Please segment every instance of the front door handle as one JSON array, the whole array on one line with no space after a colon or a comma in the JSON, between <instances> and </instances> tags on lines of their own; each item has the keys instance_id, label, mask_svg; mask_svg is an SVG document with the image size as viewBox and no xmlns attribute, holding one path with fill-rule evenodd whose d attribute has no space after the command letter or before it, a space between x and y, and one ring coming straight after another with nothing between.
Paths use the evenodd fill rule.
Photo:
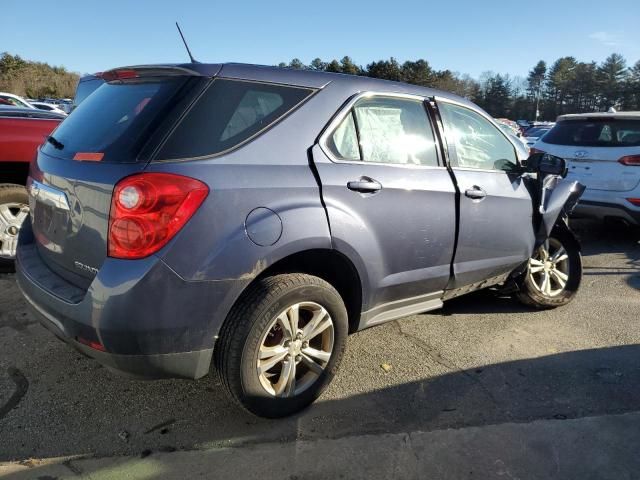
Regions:
<instances>
[{"instance_id":1,"label":"front door handle","mask_svg":"<svg viewBox=\"0 0 640 480\"><path fill-rule=\"evenodd\" d=\"M470 198L475 200L479 200L485 198L487 194L486 193L483 189L478 186L474 185L472 188L468 189L465 191L465 195Z\"/></svg>"},{"instance_id":2,"label":"front door handle","mask_svg":"<svg viewBox=\"0 0 640 480\"><path fill-rule=\"evenodd\" d=\"M347 184L348 189L359 192L364 193L373 193L381 190L382 186L379 182L373 179L367 177L363 177L358 180L354 181L349 181Z\"/></svg>"}]
</instances>

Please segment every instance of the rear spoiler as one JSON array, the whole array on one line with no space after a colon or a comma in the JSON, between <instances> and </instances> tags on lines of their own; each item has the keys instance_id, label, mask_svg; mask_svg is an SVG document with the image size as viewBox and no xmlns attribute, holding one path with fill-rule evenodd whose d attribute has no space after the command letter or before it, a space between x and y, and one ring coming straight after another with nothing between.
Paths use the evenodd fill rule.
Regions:
<instances>
[{"instance_id":1,"label":"rear spoiler","mask_svg":"<svg viewBox=\"0 0 640 480\"><path fill-rule=\"evenodd\" d=\"M202 76L202 74L194 70L177 66L141 66L137 67L123 67L96 73L95 76L102 79L107 82L118 80L123 80L146 77L187 76Z\"/></svg>"},{"instance_id":2,"label":"rear spoiler","mask_svg":"<svg viewBox=\"0 0 640 480\"><path fill-rule=\"evenodd\" d=\"M222 65L216 64L184 63L184 64L141 65L120 67L93 74L98 78L100 78L106 81L122 80L134 78L158 76L201 76L214 77L220 72Z\"/></svg>"}]
</instances>

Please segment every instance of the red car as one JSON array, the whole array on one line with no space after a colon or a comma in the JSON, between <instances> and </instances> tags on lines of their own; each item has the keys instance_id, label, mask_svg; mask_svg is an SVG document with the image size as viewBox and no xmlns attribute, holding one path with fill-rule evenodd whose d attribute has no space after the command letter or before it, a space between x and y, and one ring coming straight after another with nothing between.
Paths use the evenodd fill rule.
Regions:
<instances>
[{"instance_id":1,"label":"red car","mask_svg":"<svg viewBox=\"0 0 640 480\"><path fill-rule=\"evenodd\" d=\"M18 233L22 222L28 213L28 199L25 187L30 161L35 157L37 149L65 117L56 113L32 109L13 107L0 107L0 270L4 271L12 268L14 259Z\"/></svg>"}]
</instances>

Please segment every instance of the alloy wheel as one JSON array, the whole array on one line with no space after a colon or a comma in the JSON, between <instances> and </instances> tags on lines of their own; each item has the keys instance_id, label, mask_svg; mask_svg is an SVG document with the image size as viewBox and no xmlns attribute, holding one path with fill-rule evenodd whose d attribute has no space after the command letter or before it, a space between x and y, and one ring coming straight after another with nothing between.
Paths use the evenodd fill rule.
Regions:
<instances>
[{"instance_id":1,"label":"alloy wheel","mask_svg":"<svg viewBox=\"0 0 640 480\"><path fill-rule=\"evenodd\" d=\"M256 366L257 373L262 387L273 397L292 397L300 394L309 388L320 376L328 364L332 354L334 345L334 326L332 318L325 308L314 302L301 302L290 306L283 311L271 322L261 340Z\"/></svg>"},{"instance_id":2,"label":"alloy wheel","mask_svg":"<svg viewBox=\"0 0 640 480\"><path fill-rule=\"evenodd\" d=\"M23 222L29 213L29 209L28 205L13 202L11 203L0 204L0 258L10 259L14 259L16 254L16 250L19 232Z\"/></svg>"},{"instance_id":3,"label":"alloy wheel","mask_svg":"<svg viewBox=\"0 0 640 480\"><path fill-rule=\"evenodd\" d=\"M569 279L569 257L566 250L559 241L554 238L550 238L547 242L538 249L533 257L529 260L528 273L532 283L539 292L548 297L553 297L559 295L565 288Z\"/></svg>"}]
</instances>

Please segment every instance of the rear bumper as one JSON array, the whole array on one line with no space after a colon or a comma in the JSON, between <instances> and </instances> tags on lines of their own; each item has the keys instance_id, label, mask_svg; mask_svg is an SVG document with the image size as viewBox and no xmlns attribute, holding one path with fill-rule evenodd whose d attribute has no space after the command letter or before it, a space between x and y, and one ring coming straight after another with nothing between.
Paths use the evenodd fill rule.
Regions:
<instances>
[{"instance_id":1,"label":"rear bumper","mask_svg":"<svg viewBox=\"0 0 640 480\"><path fill-rule=\"evenodd\" d=\"M107 258L89 288L84 291L67 282L50 270L40 257L30 235L30 227L21 231L16 264L16 274L18 285L36 317L51 332L83 353L95 359L107 367L136 377L155 378L177 377L182 378L200 378L208 373L216 335L229 310L244 286L240 281L198 282L186 282L157 257L131 261ZM90 342L99 348L89 347Z\"/></svg>"},{"instance_id":2,"label":"rear bumper","mask_svg":"<svg viewBox=\"0 0 640 480\"><path fill-rule=\"evenodd\" d=\"M615 218L623 220L632 225L640 226L640 207L636 207L625 198L636 198L640 197L640 188L629 192L612 192L587 189L580 200L573 213L574 217L584 217L602 220L610 218Z\"/></svg>"},{"instance_id":3,"label":"rear bumper","mask_svg":"<svg viewBox=\"0 0 640 480\"><path fill-rule=\"evenodd\" d=\"M195 379L205 376L209 370L212 356L213 348L197 351L167 354L157 354L135 355L116 354L100 351L83 344L66 334L57 320L41 308L22 291L32 313L42 325L61 340L68 344L83 354L96 360L106 367L118 373L132 377L148 379L171 378L188 378Z\"/></svg>"}]
</instances>

